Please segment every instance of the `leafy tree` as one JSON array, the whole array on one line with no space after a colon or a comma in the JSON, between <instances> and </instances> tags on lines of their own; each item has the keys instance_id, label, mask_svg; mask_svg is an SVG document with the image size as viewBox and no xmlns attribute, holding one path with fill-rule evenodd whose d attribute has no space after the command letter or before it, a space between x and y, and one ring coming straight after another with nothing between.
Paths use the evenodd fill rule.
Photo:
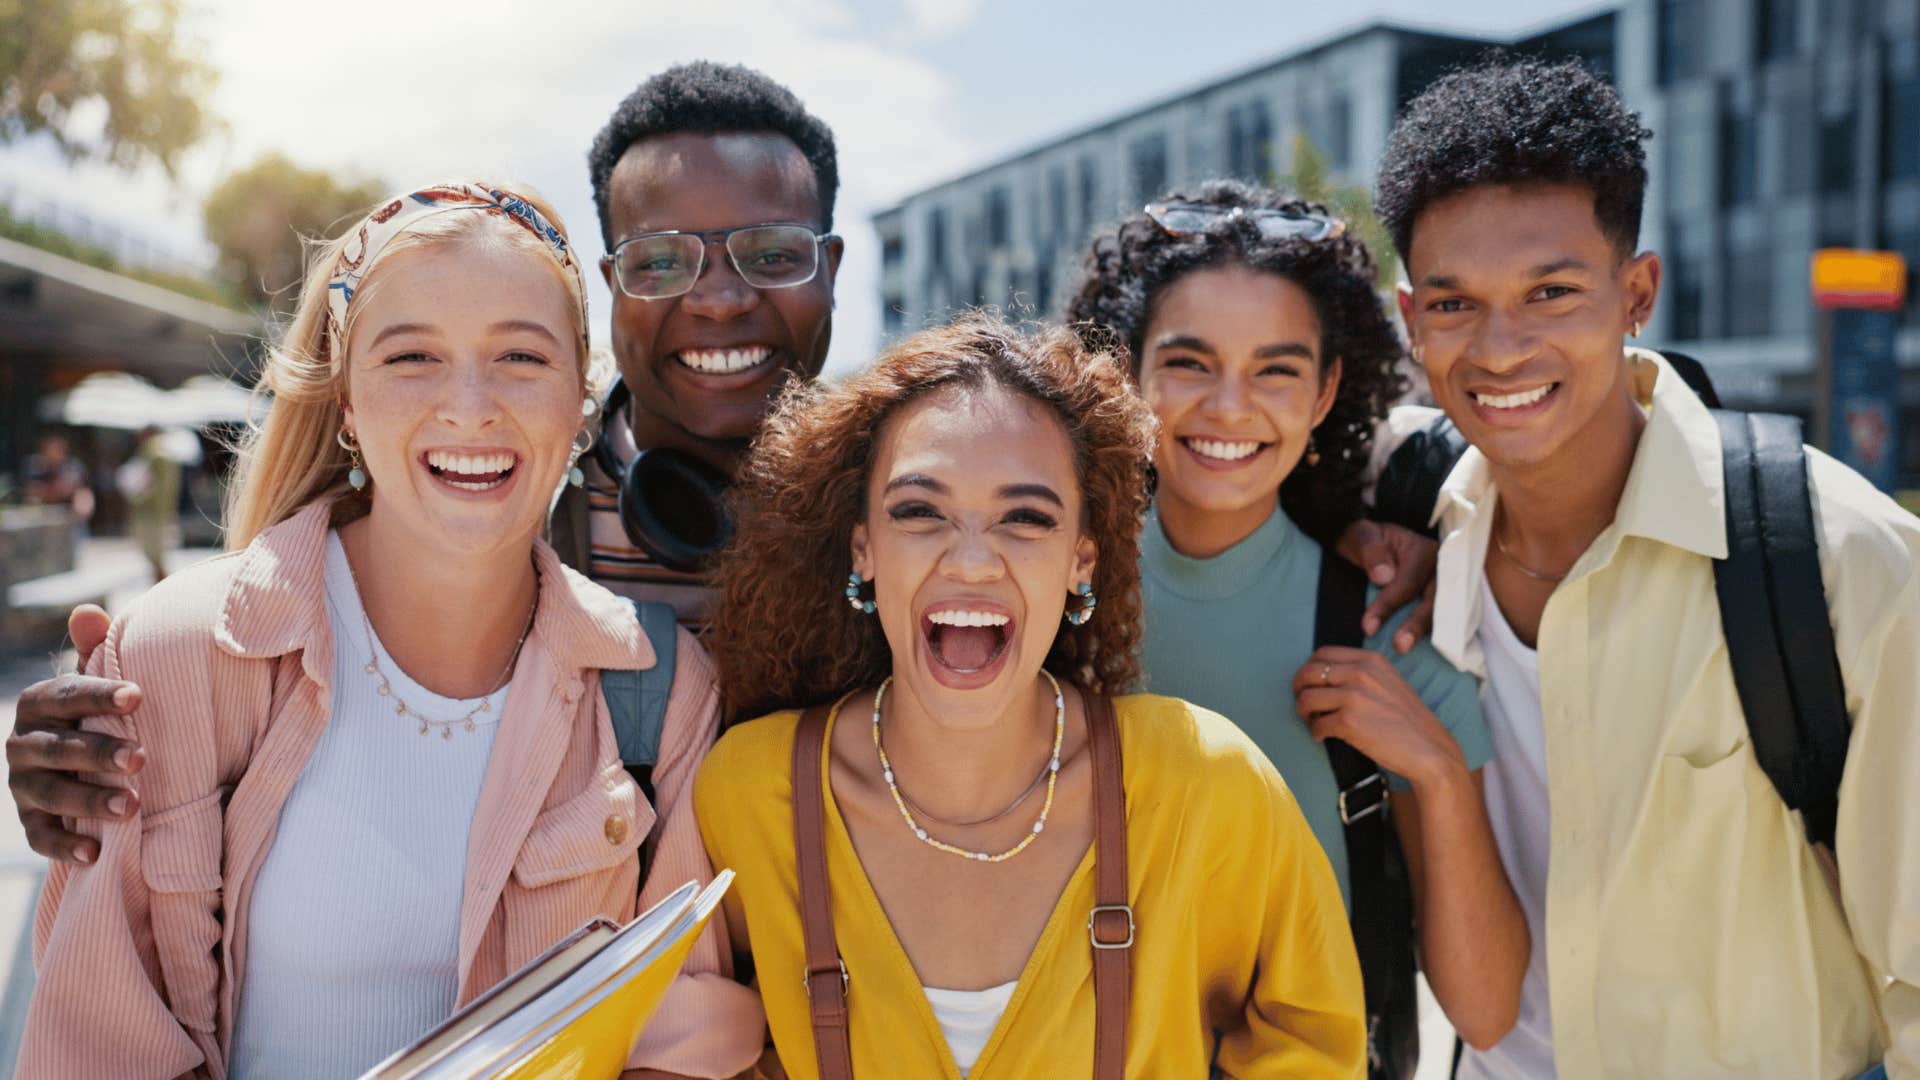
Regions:
<instances>
[{"instance_id":1,"label":"leafy tree","mask_svg":"<svg viewBox=\"0 0 1920 1080\"><path fill-rule=\"evenodd\" d=\"M52 137L71 158L100 157L125 168L153 159L172 176L183 153L211 132L219 122L202 106L216 78L213 68L178 36L182 0L0 0L0 144L41 132ZM77 130L99 107L105 120L97 132Z\"/></svg>"},{"instance_id":2,"label":"leafy tree","mask_svg":"<svg viewBox=\"0 0 1920 1080\"><path fill-rule=\"evenodd\" d=\"M1278 178L1277 185L1310 201L1325 205L1363 241L1374 258L1377 270L1376 287L1389 296L1395 286L1396 258L1391 236L1374 212L1371 194L1364 186L1338 184L1331 175L1325 157L1304 134L1297 134L1294 141L1291 172Z\"/></svg>"},{"instance_id":3,"label":"leafy tree","mask_svg":"<svg viewBox=\"0 0 1920 1080\"><path fill-rule=\"evenodd\" d=\"M269 153L221 182L209 195L203 207L206 233L221 255L220 273L253 303L289 308L305 267L304 238L330 235L342 220L362 214L386 192L383 184L372 179L341 180L324 171L302 167L277 153Z\"/></svg>"}]
</instances>

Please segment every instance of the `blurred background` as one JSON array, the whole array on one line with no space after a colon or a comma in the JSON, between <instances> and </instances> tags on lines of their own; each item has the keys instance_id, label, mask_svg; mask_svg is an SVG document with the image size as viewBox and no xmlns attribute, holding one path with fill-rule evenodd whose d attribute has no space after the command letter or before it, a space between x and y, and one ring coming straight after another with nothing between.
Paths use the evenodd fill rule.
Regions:
<instances>
[{"instance_id":1,"label":"blurred background","mask_svg":"<svg viewBox=\"0 0 1920 1080\"><path fill-rule=\"evenodd\" d=\"M0 0L0 709L9 728L19 687L50 672L73 603L117 600L216 548L226 440L264 406L248 394L261 342L297 291L304 238L328 234L383 193L448 175L477 173L531 183L555 200L587 256L599 254L585 161L591 137L627 90L668 63L702 57L752 64L791 86L837 132L844 184L835 229L847 237L829 374L855 369L883 343L969 304L1056 315L1090 229L1170 186L1219 174L1282 184L1328 203L1354 223L1393 271L1366 196L1397 109L1443 71L1496 49L1579 58L1616 84L1656 134L1642 243L1665 257L1663 296L1642 342L1698 356L1730 405L1800 414L1816 439L1916 508L1920 500L1920 291L1900 288L1902 265L1920 262L1920 0L1654 0L1425 3L1357 0L1335 5L984 0L735 0L677 5L341 0L314 6L215 0ZM0 811L0 965L26 909L37 865ZM605 343L608 294L590 273L595 339Z\"/></svg>"}]
</instances>

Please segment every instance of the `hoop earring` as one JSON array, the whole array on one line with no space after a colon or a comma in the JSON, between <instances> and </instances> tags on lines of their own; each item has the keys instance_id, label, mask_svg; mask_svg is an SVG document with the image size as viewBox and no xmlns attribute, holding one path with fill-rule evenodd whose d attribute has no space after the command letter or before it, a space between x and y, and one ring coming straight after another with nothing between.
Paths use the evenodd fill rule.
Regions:
<instances>
[{"instance_id":1,"label":"hoop earring","mask_svg":"<svg viewBox=\"0 0 1920 1080\"><path fill-rule=\"evenodd\" d=\"M1097 605L1097 598L1094 593L1091 583L1084 582L1077 586L1074 596L1078 599L1080 607L1076 610L1065 613L1064 618L1070 624L1076 627L1084 626L1091 618Z\"/></svg>"},{"instance_id":2,"label":"hoop earring","mask_svg":"<svg viewBox=\"0 0 1920 1080\"><path fill-rule=\"evenodd\" d=\"M584 471L578 464L580 457L590 449L594 441L591 433L582 428L573 441L570 454L567 480L570 485L576 488L584 488Z\"/></svg>"},{"instance_id":3,"label":"hoop earring","mask_svg":"<svg viewBox=\"0 0 1920 1080\"><path fill-rule=\"evenodd\" d=\"M370 480L363 466L357 437L344 425L336 432L336 443L349 454L351 466L347 477L348 485L356 492L364 492Z\"/></svg>"},{"instance_id":4,"label":"hoop earring","mask_svg":"<svg viewBox=\"0 0 1920 1080\"><path fill-rule=\"evenodd\" d=\"M1310 434L1305 455L1305 462L1309 467L1317 466L1321 460L1321 455L1317 447L1317 436Z\"/></svg>"},{"instance_id":5,"label":"hoop earring","mask_svg":"<svg viewBox=\"0 0 1920 1080\"><path fill-rule=\"evenodd\" d=\"M858 613L873 615L877 607L872 599L861 599L861 588L864 583L858 572L849 574L844 594L850 606Z\"/></svg>"},{"instance_id":6,"label":"hoop earring","mask_svg":"<svg viewBox=\"0 0 1920 1080\"><path fill-rule=\"evenodd\" d=\"M1631 336L1638 338L1641 334L1643 325L1641 321L1637 320L1632 323Z\"/></svg>"}]
</instances>

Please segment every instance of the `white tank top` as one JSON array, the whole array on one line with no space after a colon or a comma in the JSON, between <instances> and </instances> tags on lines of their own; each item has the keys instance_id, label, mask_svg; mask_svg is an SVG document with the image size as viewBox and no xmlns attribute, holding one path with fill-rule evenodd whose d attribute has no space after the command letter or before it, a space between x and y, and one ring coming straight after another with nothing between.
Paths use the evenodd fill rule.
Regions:
<instances>
[{"instance_id":1,"label":"white tank top","mask_svg":"<svg viewBox=\"0 0 1920 1080\"><path fill-rule=\"evenodd\" d=\"M979 991L963 991L924 987L924 992L962 1076L968 1073L989 1040L1017 985L1017 980Z\"/></svg>"}]
</instances>

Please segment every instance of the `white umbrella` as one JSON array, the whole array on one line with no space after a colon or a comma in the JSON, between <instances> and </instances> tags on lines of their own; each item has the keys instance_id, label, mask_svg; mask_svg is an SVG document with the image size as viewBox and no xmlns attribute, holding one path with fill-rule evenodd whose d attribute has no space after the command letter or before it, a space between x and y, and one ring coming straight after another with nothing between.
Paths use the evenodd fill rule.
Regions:
<instances>
[{"instance_id":1,"label":"white umbrella","mask_svg":"<svg viewBox=\"0 0 1920 1080\"><path fill-rule=\"evenodd\" d=\"M247 389L227 379L212 375L201 375L190 378L168 395L171 400L169 422L191 427L202 427L217 423L256 423L264 419L268 410L270 399L263 395L257 397Z\"/></svg>"},{"instance_id":2,"label":"white umbrella","mask_svg":"<svg viewBox=\"0 0 1920 1080\"><path fill-rule=\"evenodd\" d=\"M42 399L39 408L40 419L76 427L99 427L138 430L152 424L167 425L170 412L170 395L137 376L122 371L91 374L71 389Z\"/></svg>"}]
</instances>

